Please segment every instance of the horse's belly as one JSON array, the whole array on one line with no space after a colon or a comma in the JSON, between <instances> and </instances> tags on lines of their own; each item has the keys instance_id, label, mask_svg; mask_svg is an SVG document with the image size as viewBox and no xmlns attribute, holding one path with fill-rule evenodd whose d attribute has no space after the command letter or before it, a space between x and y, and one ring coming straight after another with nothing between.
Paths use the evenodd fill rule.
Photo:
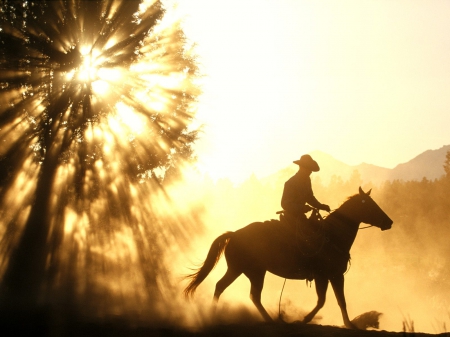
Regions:
<instances>
[{"instance_id":1,"label":"horse's belly","mask_svg":"<svg viewBox=\"0 0 450 337\"><path fill-rule=\"evenodd\" d=\"M322 274L342 274L339 259L335 258L336 253L332 253L323 251L324 254L305 254L299 247L300 242L298 242L295 233L288 227L281 224L265 223L254 223L235 232L226 249L225 254L229 267L233 268L245 274L267 271L280 277L294 279L303 279L311 277L312 271ZM345 268L345 260L343 264Z\"/></svg>"},{"instance_id":2,"label":"horse's belly","mask_svg":"<svg viewBox=\"0 0 450 337\"><path fill-rule=\"evenodd\" d=\"M260 226L257 231L252 229L251 225L237 232L237 235L232 238L227 246L226 255L228 263L232 262L235 265L239 265L239 269L245 272L245 269L262 269L283 277L288 277L284 275L293 275L300 267L300 255L296 246L294 237L285 231L281 225L277 226L269 226L264 223L265 226Z\"/></svg>"}]
</instances>

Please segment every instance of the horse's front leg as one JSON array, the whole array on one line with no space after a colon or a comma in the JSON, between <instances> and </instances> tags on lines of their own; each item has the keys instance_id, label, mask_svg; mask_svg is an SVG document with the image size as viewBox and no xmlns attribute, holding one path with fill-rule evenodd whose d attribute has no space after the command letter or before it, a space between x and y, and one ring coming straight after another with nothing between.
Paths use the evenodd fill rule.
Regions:
<instances>
[{"instance_id":1,"label":"horse's front leg","mask_svg":"<svg viewBox=\"0 0 450 337\"><path fill-rule=\"evenodd\" d=\"M345 326L350 329L357 329L357 327L352 323L351 322L349 318L346 306L346 302L344 292L344 275L339 275L331 278L330 281L332 286L339 306L341 310L342 315Z\"/></svg>"},{"instance_id":2,"label":"horse's front leg","mask_svg":"<svg viewBox=\"0 0 450 337\"><path fill-rule=\"evenodd\" d=\"M318 297L316 306L315 307L310 313L305 316L302 322L307 323L311 321L317 313L324 305L325 304L326 294L328 286L328 277L319 276L314 278L315 282L316 292Z\"/></svg>"}]
</instances>

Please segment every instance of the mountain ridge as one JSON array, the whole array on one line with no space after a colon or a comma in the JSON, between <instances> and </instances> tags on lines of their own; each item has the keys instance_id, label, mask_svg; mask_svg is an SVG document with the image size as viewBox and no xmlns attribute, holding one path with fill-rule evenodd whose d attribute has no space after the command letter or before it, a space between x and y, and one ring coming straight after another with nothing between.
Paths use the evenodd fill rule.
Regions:
<instances>
[{"instance_id":1,"label":"mountain ridge","mask_svg":"<svg viewBox=\"0 0 450 337\"><path fill-rule=\"evenodd\" d=\"M432 180L441 178L445 173L443 166L445 161L447 152L450 151L450 145L445 145L438 149L431 149L424 151L405 163L401 163L391 169L367 163L363 163L356 165L349 165L324 152L317 150L309 153L319 164L321 168L320 172L314 174L313 179L320 179L322 183L328 184L333 176L339 177L344 181L349 180L356 170L358 172L363 183L370 183L378 185L386 181L402 180L406 181L411 180L421 180L424 178ZM261 180L270 184L278 184L285 181L297 171L297 166L293 165L282 169L275 173Z\"/></svg>"}]
</instances>

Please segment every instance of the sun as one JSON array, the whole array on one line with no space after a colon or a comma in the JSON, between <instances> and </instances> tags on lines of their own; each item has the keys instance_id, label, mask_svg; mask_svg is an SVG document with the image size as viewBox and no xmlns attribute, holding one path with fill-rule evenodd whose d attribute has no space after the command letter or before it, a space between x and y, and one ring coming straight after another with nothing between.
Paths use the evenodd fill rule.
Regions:
<instances>
[{"instance_id":1,"label":"sun","mask_svg":"<svg viewBox=\"0 0 450 337\"><path fill-rule=\"evenodd\" d=\"M80 66L77 73L77 80L88 83L96 79L100 65L98 64L100 59L94 54L99 54L98 52L96 53L89 47L82 47L81 52L82 58Z\"/></svg>"},{"instance_id":2,"label":"sun","mask_svg":"<svg viewBox=\"0 0 450 337\"><path fill-rule=\"evenodd\" d=\"M65 73L65 80L68 82L72 81L91 88L94 94L98 96L106 96L116 84L121 82L124 78L125 71L119 67L108 67L107 65L110 60L102 51L93 48L93 46L84 45L80 48L78 64L72 69L66 72ZM75 46L71 48L76 48Z\"/></svg>"}]
</instances>

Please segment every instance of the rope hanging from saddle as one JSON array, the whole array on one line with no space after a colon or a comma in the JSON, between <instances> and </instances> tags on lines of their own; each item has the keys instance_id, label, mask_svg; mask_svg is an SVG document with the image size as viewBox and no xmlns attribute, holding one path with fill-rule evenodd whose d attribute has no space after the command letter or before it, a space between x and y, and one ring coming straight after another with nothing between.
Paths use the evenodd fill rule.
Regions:
<instances>
[{"instance_id":1,"label":"rope hanging from saddle","mask_svg":"<svg viewBox=\"0 0 450 337\"><path fill-rule=\"evenodd\" d=\"M313 209L311 214L307 221L303 221L299 219L295 225L296 231L296 240L297 248L301 254L305 257L313 257L317 255L321 252L325 245L329 240L329 238L326 232L325 223L323 217L317 209Z\"/></svg>"}]
</instances>

